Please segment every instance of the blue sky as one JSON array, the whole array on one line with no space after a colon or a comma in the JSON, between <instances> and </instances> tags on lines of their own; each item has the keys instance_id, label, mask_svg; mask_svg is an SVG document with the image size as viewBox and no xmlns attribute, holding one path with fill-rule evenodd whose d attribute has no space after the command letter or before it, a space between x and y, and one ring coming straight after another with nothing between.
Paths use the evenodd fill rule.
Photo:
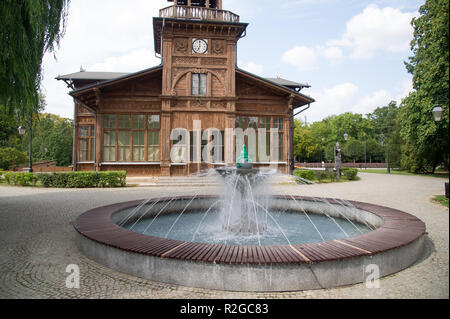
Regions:
<instances>
[{"instance_id":1,"label":"blue sky","mask_svg":"<svg viewBox=\"0 0 450 319\"><path fill-rule=\"evenodd\" d=\"M371 112L377 107L386 105L392 100L400 101L411 89L411 76L407 73L403 63L411 54L409 46L414 31L409 23L425 0L289 0L277 3L269 0L223 0L224 8L241 16L241 22L249 23L246 37L240 40L238 46L238 66L261 76L268 77L280 76L289 80L311 84L312 88L302 91L317 100L302 117L307 116L308 122L319 121L328 116L349 111L364 114ZM53 79L58 75L77 72L82 64L87 71L103 71L134 72L159 64L160 60L154 56L152 17L158 15L160 9L171 4L163 0L95 0L78 0L71 2L67 31L56 54L57 60L51 55L45 56L43 89L47 97L47 111L69 118L73 118L73 103L64 84Z\"/></svg>"}]
</instances>

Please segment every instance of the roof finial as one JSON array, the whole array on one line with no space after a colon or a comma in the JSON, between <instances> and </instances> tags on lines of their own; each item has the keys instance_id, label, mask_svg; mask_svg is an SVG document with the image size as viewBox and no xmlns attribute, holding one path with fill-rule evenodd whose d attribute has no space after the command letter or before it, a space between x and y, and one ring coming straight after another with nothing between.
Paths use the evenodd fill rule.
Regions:
<instances>
[{"instance_id":1,"label":"roof finial","mask_svg":"<svg viewBox=\"0 0 450 319\"><path fill-rule=\"evenodd\" d=\"M85 70L81 64L80 68L80 72L85 72L86 70L86 68Z\"/></svg>"}]
</instances>

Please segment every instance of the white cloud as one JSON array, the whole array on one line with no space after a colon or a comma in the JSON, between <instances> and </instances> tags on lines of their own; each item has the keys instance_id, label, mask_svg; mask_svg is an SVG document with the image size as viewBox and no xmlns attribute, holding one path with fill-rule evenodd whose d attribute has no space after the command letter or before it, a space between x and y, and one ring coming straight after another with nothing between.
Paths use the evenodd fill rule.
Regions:
<instances>
[{"instance_id":1,"label":"white cloud","mask_svg":"<svg viewBox=\"0 0 450 319\"><path fill-rule=\"evenodd\" d=\"M95 64L91 66L87 66L86 70L89 71L117 72L136 72L160 64L161 60L158 58L156 58L153 51L148 49L139 49L141 50L136 50L117 57L108 57L105 61Z\"/></svg>"},{"instance_id":2,"label":"white cloud","mask_svg":"<svg viewBox=\"0 0 450 319\"><path fill-rule=\"evenodd\" d=\"M153 24L152 17L159 15L159 9L167 7L168 3L164 0L133 0L132 4L119 0L78 0L71 2L70 6L66 33L60 44L60 48L56 53L58 60L56 62L51 55L45 55L43 64L44 72L43 89L45 90L47 104L46 111L66 117L73 118L73 102L64 83L53 79L57 76L77 72L82 64L89 71L96 70L101 71L132 72L151 67L160 63L160 60L154 57Z\"/></svg>"},{"instance_id":3,"label":"white cloud","mask_svg":"<svg viewBox=\"0 0 450 319\"><path fill-rule=\"evenodd\" d=\"M311 108L307 115L311 121L319 121L327 116L336 115L344 112L351 111L351 106L359 90L358 86L350 82L345 82L319 92L310 92L306 93L314 98L317 101L311 105Z\"/></svg>"},{"instance_id":4,"label":"white cloud","mask_svg":"<svg viewBox=\"0 0 450 319\"><path fill-rule=\"evenodd\" d=\"M330 88L327 88L321 91L304 93L314 98L317 101L311 105L311 109L307 111L308 121L319 121L328 116L341 114L347 112L359 113L364 115L373 112L376 108L388 105L392 101L396 101L399 106L402 99L407 96L412 89L412 82L411 78L406 78L395 86L392 91L382 88L368 93L362 96L359 95L360 90L358 86L353 83L349 82L338 84Z\"/></svg>"},{"instance_id":5,"label":"white cloud","mask_svg":"<svg viewBox=\"0 0 450 319\"><path fill-rule=\"evenodd\" d=\"M242 68L247 71L257 75L262 75L263 71L263 65L254 63L255 62L249 61L251 62L246 63Z\"/></svg>"},{"instance_id":6,"label":"white cloud","mask_svg":"<svg viewBox=\"0 0 450 319\"><path fill-rule=\"evenodd\" d=\"M323 50L321 53L325 59L329 61L334 64L335 63L339 62L344 58L343 51L342 49L338 47L332 46L333 47L328 47L324 49Z\"/></svg>"},{"instance_id":7,"label":"white cloud","mask_svg":"<svg viewBox=\"0 0 450 319\"><path fill-rule=\"evenodd\" d=\"M399 9L390 7L386 7L381 9L376 5L372 5L365 8L363 12L351 18L346 25L346 30L341 39L330 41L326 45L333 46L345 47L351 50L350 56L355 59L369 59L379 52L407 52L410 48L409 44L411 40L413 31L411 24L412 18L418 16L418 12L403 12Z\"/></svg>"},{"instance_id":8,"label":"white cloud","mask_svg":"<svg viewBox=\"0 0 450 319\"><path fill-rule=\"evenodd\" d=\"M392 94L384 89L382 89L371 93L364 97L352 108L352 112L355 113L366 114L371 113L378 107L386 106L389 102L393 100Z\"/></svg>"},{"instance_id":9,"label":"white cloud","mask_svg":"<svg viewBox=\"0 0 450 319\"><path fill-rule=\"evenodd\" d=\"M295 66L301 71L308 71L317 69L317 54L315 49L304 46L298 46L284 53L282 57L282 61Z\"/></svg>"}]
</instances>

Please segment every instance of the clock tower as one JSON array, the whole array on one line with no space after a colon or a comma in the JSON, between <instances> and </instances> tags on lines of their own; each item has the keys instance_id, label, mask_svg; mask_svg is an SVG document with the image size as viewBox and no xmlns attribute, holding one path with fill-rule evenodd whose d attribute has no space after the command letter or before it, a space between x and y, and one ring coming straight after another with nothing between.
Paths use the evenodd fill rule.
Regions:
<instances>
[{"instance_id":1,"label":"clock tower","mask_svg":"<svg viewBox=\"0 0 450 319\"><path fill-rule=\"evenodd\" d=\"M247 23L241 23L238 15L222 9L222 0L168 0L174 4L161 10L159 17L153 18L154 30L155 51L162 59L162 96L161 116L162 140L170 138L170 128L174 127L177 115L188 114L190 119L204 118L202 112L229 114L234 114L236 107L236 51L237 41L246 34ZM168 153L171 151L162 149L162 165L163 171L170 166ZM234 115L226 118L225 123L226 127L234 128ZM227 136L225 143L231 149L232 139ZM232 162L233 158L227 158L225 162ZM213 123L202 123L202 125L213 125Z\"/></svg>"}]
</instances>

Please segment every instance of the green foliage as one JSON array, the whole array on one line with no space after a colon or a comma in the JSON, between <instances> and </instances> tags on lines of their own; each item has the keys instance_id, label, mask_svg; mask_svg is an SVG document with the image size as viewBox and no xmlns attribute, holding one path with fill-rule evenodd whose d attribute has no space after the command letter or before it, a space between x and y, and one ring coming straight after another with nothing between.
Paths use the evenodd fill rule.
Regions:
<instances>
[{"instance_id":1,"label":"green foliage","mask_svg":"<svg viewBox=\"0 0 450 319\"><path fill-rule=\"evenodd\" d=\"M323 170L316 170L315 172L314 170L315 178L316 180L320 182L325 181L325 180L334 181L336 178L336 172Z\"/></svg>"},{"instance_id":2,"label":"green foliage","mask_svg":"<svg viewBox=\"0 0 450 319\"><path fill-rule=\"evenodd\" d=\"M447 170L449 163L449 102L448 98L449 82L449 4L447 0L427 0L419 10L421 16L413 19L414 35L411 45L413 55L406 64L406 68L413 76L413 88L416 90L403 100L399 123L401 128L401 136L404 141L402 149L402 166L410 171L415 173L434 172L435 168L442 163ZM432 109L439 103L444 110L443 120L439 123L435 123L432 117Z\"/></svg>"},{"instance_id":3,"label":"green foliage","mask_svg":"<svg viewBox=\"0 0 450 319\"><path fill-rule=\"evenodd\" d=\"M303 161L314 156L320 152L320 146L313 142L312 130L304 123L296 119L294 121L294 155L301 161Z\"/></svg>"},{"instance_id":4,"label":"green foliage","mask_svg":"<svg viewBox=\"0 0 450 319\"><path fill-rule=\"evenodd\" d=\"M343 150L343 155L348 159L353 162L360 161L364 161L364 143L358 140L354 139L350 139L349 141L345 143Z\"/></svg>"},{"instance_id":5,"label":"green foliage","mask_svg":"<svg viewBox=\"0 0 450 319\"><path fill-rule=\"evenodd\" d=\"M41 82L42 62L45 52L54 52L54 45L58 44L64 32L69 0L1 0L0 5L0 44L0 66L0 104L15 110L23 116L32 110L36 111L39 101L39 91Z\"/></svg>"},{"instance_id":6,"label":"green foliage","mask_svg":"<svg viewBox=\"0 0 450 319\"><path fill-rule=\"evenodd\" d=\"M108 171L106 172L102 172L102 173L99 180L98 187L124 187L126 184L126 172L124 171Z\"/></svg>"},{"instance_id":7,"label":"green foliage","mask_svg":"<svg viewBox=\"0 0 450 319\"><path fill-rule=\"evenodd\" d=\"M0 148L0 168L5 170L9 169L9 167L23 164L27 162L27 155L24 153L17 150L13 148L5 147L7 148Z\"/></svg>"},{"instance_id":8,"label":"green foliage","mask_svg":"<svg viewBox=\"0 0 450 319\"><path fill-rule=\"evenodd\" d=\"M349 180L356 180L357 178L358 170L356 168L352 168L345 167L341 168L341 171L345 177Z\"/></svg>"},{"instance_id":9,"label":"green foliage","mask_svg":"<svg viewBox=\"0 0 450 319\"><path fill-rule=\"evenodd\" d=\"M61 118L52 114L40 114L39 119L34 122L33 131L33 160L38 161L55 160L57 166L69 166L72 162L73 129L73 123L71 119ZM25 148L29 146L29 132L23 137L22 147Z\"/></svg>"},{"instance_id":10,"label":"green foliage","mask_svg":"<svg viewBox=\"0 0 450 319\"><path fill-rule=\"evenodd\" d=\"M84 188L107 187L124 187L126 184L126 171L105 171L103 172L72 172L50 173L42 173L36 175L43 187L70 188Z\"/></svg>"},{"instance_id":11,"label":"green foliage","mask_svg":"<svg viewBox=\"0 0 450 319\"><path fill-rule=\"evenodd\" d=\"M10 185L30 186L31 185L35 186L38 180L37 176L35 174L27 172L21 172L17 173L11 172L9 172L4 175L5 181Z\"/></svg>"},{"instance_id":12,"label":"green foliage","mask_svg":"<svg viewBox=\"0 0 450 319\"><path fill-rule=\"evenodd\" d=\"M315 179L315 175L313 170L295 170L294 172L294 176L299 177L301 181L305 180L309 181L313 181Z\"/></svg>"}]
</instances>

